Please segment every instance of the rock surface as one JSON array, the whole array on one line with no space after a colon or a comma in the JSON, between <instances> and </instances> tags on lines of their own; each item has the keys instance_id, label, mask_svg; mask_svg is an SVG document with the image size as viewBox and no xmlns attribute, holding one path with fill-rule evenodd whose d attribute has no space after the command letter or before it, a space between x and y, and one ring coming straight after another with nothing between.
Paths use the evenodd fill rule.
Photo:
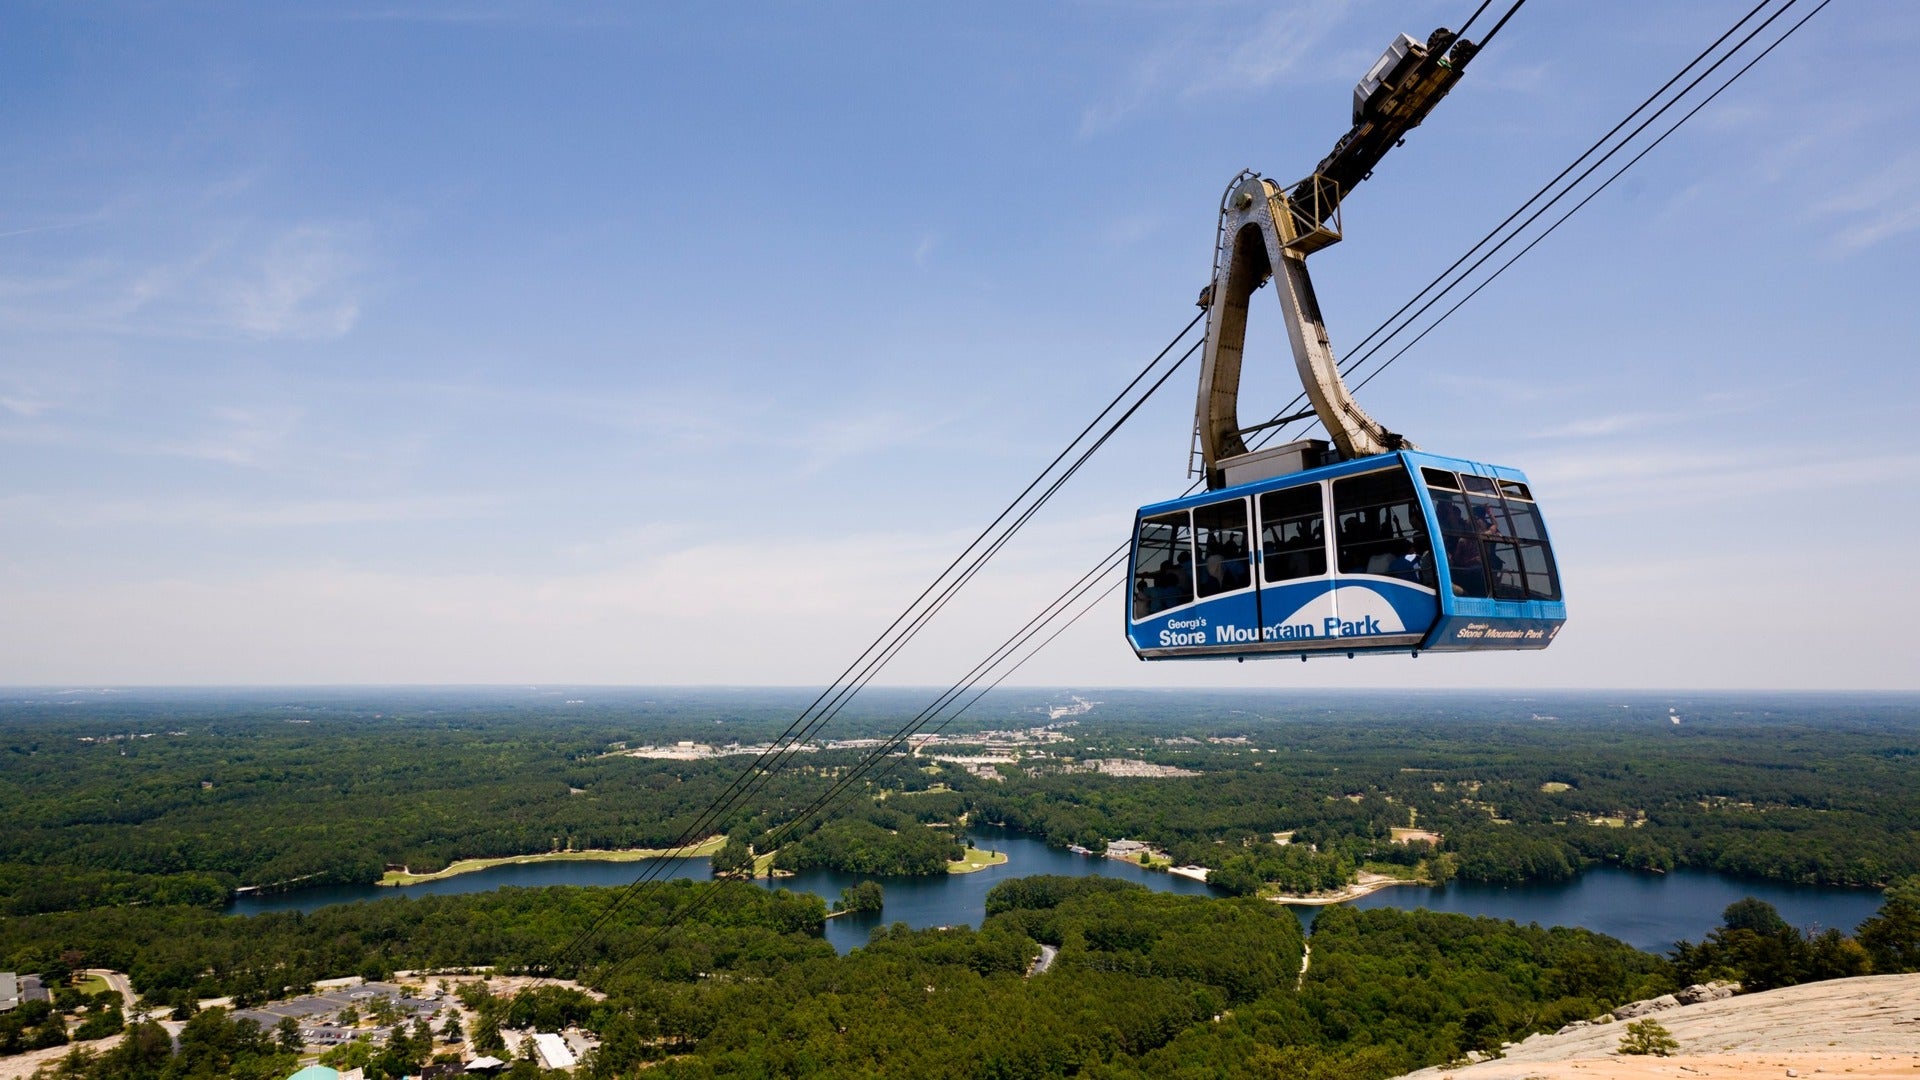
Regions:
<instances>
[{"instance_id":1,"label":"rock surface","mask_svg":"<svg viewBox=\"0 0 1920 1080\"><path fill-rule=\"evenodd\" d=\"M1656 998L1630 1003L1614 1010L1611 1014L1615 1020L1625 1020L1636 1019L1654 1012L1679 1007L1681 1003L1674 994L1668 994Z\"/></svg>"},{"instance_id":2,"label":"rock surface","mask_svg":"<svg viewBox=\"0 0 1920 1080\"><path fill-rule=\"evenodd\" d=\"M1737 995L1741 988L1739 983L1719 982L1691 985L1675 995L1680 1004L1687 1005L1723 999Z\"/></svg>"},{"instance_id":3,"label":"rock surface","mask_svg":"<svg viewBox=\"0 0 1920 1080\"><path fill-rule=\"evenodd\" d=\"M1711 1077L1733 1080L1819 1075L1866 1080L1920 1077L1920 973L1826 981L1744 996L1715 996L1716 989L1694 1004L1680 1004L1696 987L1671 997L1674 1004L1635 1015L1652 1015L1681 1045L1674 1057L1621 1056L1616 1051L1626 1025L1616 1023L1574 1024L1553 1035L1537 1035L1507 1049L1504 1058L1456 1068L1437 1067L1410 1074L1404 1080L1641 1080Z\"/></svg>"}]
</instances>

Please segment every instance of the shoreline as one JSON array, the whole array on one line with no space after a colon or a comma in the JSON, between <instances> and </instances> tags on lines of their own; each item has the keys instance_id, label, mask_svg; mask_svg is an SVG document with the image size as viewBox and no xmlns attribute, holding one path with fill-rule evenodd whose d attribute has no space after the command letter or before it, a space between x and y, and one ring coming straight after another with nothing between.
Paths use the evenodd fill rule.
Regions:
<instances>
[{"instance_id":1,"label":"shoreline","mask_svg":"<svg viewBox=\"0 0 1920 1080\"><path fill-rule=\"evenodd\" d=\"M1301 894L1282 894L1265 897L1273 902L1291 906L1325 906L1342 903L1364 897L1386 888L1404 885L1428 885L1432 883L1418 879L1399 879L1383 875L1361 874L1356 881L1333 893Z\"/></svg>"},{"instance_id":2,"label":"shoreline","mask_svg":"<svg viewBox=\"0 0 1920 1080\"><path fill-rule=\"evenodd\" d=\"M682 849L588 849L550 852L527 855L457 860L441 871L419 874L404 870L387 870L376 884L383 887L405 887L439 880L504 865L519 865L553 861L591 861L624 862L667 857L675 850L682 852L674 858L694 858L711 856L725 841L725 837L716 835Z\"/></svg>"}]
</instances>

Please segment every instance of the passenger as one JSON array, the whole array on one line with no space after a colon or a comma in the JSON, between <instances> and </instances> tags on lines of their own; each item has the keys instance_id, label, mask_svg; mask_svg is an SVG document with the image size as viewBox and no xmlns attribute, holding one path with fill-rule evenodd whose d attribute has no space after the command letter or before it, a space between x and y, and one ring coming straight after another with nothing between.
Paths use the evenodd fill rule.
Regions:
<instances>
[{"instance_id":1,"label":"passenger","mask_svg":"<svg viewBox=\"0 0 1920 1080\"><path fill-rule=\"evenodd\" d=\"M1500 537L1505 536L1488 507L1483 505L1473 507L1473 514L1476 531L1483 537Z\"/></svg>"},{"instance_id":2,"label":"passenger","mask_svg":"<svg viewBox=\"0 0 1920 1080\"><path fill-rule=\"evenodd\" d=\"M1208 553L1201 567L1197 582L1199 595L1203 597L1210 596L1226 590L1223 581L1225 562L1223 557L1217 549Z\"/></svg>"},{"instance_id":3,"label":"passenger","mask_svg":"<svg viewBox=\"0 0 1920 1080\"><path fill-rule=\"evenodd\" d=\"M1385 575L1420 584L1423 576L1420 558L1412 541L1404 538L1389 542L1388 550L1394 555L1385 571Z\"/></svg>"},{"instance_id":4,"label":"passenger","mask_svg":"<svg viewBox=\"0 0 1920 1080\"><path fill-rule=\"evenodd\" d=\"M1455 595L1485 597L1489 594L1481 540L1475 535L1457 535L1451 538L1448 550L1448 556Z\"/></svg>"},{"instance_id":5,"label":"passenger","mask_svg":"<svg viewBox=\"0 0 1920 1080\"><path fill-rule=\"evenodd\" d=\"M1184 563L1170 563L1162 568L1157 578L1162 598L1161 608L1177 606L1189 602L1193 599L1192 584Z\"/></svg>"},{"instance_id":6,"label":"passenger","mask_svg":"<svg viewBox=\"0 0 1920 1080\"><path fill-rule=\"evenodd\" d=\"M1229 591L1246 587L1251 584L1250 560L1243 550L1226 562L1223 582Z\"/></svg>"}]
</instances>

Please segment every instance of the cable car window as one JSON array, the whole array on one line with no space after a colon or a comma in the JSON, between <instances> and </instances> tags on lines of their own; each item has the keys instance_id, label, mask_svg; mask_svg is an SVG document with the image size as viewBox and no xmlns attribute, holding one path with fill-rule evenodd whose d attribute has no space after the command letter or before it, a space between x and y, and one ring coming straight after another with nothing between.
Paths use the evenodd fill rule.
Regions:
<instances>
[{"instance_id":1,"label":"cable car window","mask_svg":"<svg viewBox=\"0 0 1920 1080\"><path fill-rule=\"evenodd\" d=\"M1453 595L1510 600L1559 600L1560 589L1541 517L1526 485L1512 481L1493 482L1483 477L1462 475L1459 484L1468 494L1435 486L1435 470L1423 470L1433 500L1450 567Z\"/></svg>"},{"instance_id":2,"label":"cable car window","mask_svg":"<svg viewBox=\"0 0 1920 1080\"><path fill-rule=\"evenodd\" d=\"M1466 497L1460 492L1430 489L1450 572L1452 593L1456 596L1486 598L1489 594L1489 582L1486 571L1487 557L1482 544L1479 530L1473 524Z\"/></svg>"},{"instance_id":3,"label":"cable car window","mask_svg":"<svg viewBox=\"0 0 1920 1080\"><path fill-rule=\"evenodd\" d=\"M1440 488L1450 490L1457 490L1459 486L1458 480L1453 473L1429 467L1422 467L1422 473L1423 477L1429 488Z\"/></svg>"},{"instance_id":4,"label":"cable car window","mask_svg":"<svg viewBox=\"0 0 1920 1080\"><path fill-rule=\"evenodd\" d=\"M1508 516L1506 507L1498 495L1474 495L1467 496L1470 524L1484 537L1510 537L1514 535L1513 525Z\"/></svg>"},{"instance_id":5,"label":"cable car window","mask_svg":"<svg viewBox=\"0 0 1920 1080\"><path fill-rule=\"evenodd\" d=\"M1194 565L1198 595L1202 598L1249 587L1252 582L1249 565L1247 506L1244 498L1197 507L1193 509Z\"/></svg>"},{"instance_id":6,"label":"cable car window","mask_svg":"<svg viewBox=\"0 0 1920 1080\"><path fill-rule=\"evenodd\" d=\"M1402 469L1390 469L1336 480L1333 484L1334 511L1338 530L1338 565L1342 573L1390 576L1429 585L1433 583L1431 551L1423 514L1417 504L1410 476Z\"/></svg>"},{"instance_id":7,"label":"cable car window","mask_svg":"<svg viewBox=\"0 0 1920 1080\"><path fill-rule=\"evenodd\" d=\"M1493 598L1503 600L1521 600L1527 598L1527 590L1522 565L1520 546L1506 539L1487 539L1484 546L1489 558L1487 565L1490 570Z\"/></svg>"},{"instance_id":8,"label":"cable car window","mask_svg":"<svg viewBox=\"0 0 1920 1080\"><path fill-rule=\"evenodd\" d=\"M1321 486L1314 484L1264 493L1259 498L1261 531L1263 578L1268 583L1325 575L1327 568L1324 540L1324 513Z\"/></svg>"},{"instance_id":9,"label":"cable car window","mask_svg":"<svg viewBox=\"0 0 1920 1080\"><path fill-rule=\"evenodd\" d=\"M1189 518L1185 510L1175 513L1144 519L1141 523L1134 554L1134 618L1139 619L1193 601Z\"/></svg>"},{"instance_id":10,"label":"cable car window","mask_svg":"<svg viewBox=\"0 0 1920 1080\"><path fill-rule=\"evenodd\" d=\"M1532 540L1545 540L1545 535L1536 506L1529 502L1509 501L1506 506L1512 525L1512 535L1518 538Z\"/></svg>"},{"instance_id":11,"label":"cable car window","mask_svg":"<svg viewBox=\"0 0 1920 1080\"><path fill-rule=\"evenodd\" d=\"M1520 545L1521 564L1529 599L1559 600L1560 592L1556 575L1547 545L1543 543L1524 544Z\"/></svg>"}]
</instances>

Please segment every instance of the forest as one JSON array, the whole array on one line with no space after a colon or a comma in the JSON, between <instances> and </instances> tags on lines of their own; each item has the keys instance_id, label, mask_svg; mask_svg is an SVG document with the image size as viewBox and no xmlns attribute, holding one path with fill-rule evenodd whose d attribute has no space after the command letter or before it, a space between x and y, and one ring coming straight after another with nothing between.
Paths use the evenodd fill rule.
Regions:
<instances>
[{"instance_id":1,"label":"forest","mask_svg":"<svg viewBox=\"0 0 1920 1080\"><path fill-rule=\"evenodd\" d=\"M867 946L842 957L817 936L821 901L733 882L679 883L643 888L615 907L616 890L563 887L346 905L310 914L229 918L185 906L6 919L0 957L25 967L50 954L128 969L144 997L191 1012L191 996L219 990L245 999L294 991L321 974L496 963L504 969L553 970L608 993L600 1003L548 986L545 999L502 1001L481 1010L561 1009L549 1022L580 1021L604 1039L588 1068L592 1076L617 1076L646 1061L666 1076L1201 1076L1241 1054L1316 1063L1300 1076L1373 1077L1439 1061L1671 987L1666 961L1587 931L1527 929L1496 920L1388 911L1323 913L1304 980L1300 924L1286 908L1258 900L1174 896L1098 877L1014 879L995 887L979 929L877 928ZM119 1050L73 1060L62 1076L97 1077L234 1075L240 1059L270 1070L287 1062L267 1033L237 1028L211 1009L178 1059L165 1057L137 1024ZM609 911L608 930L583 951L564 951L582 928ZM707 899L664 935L649 929L700 897ZM1059 949L1046 974L1028 976L1042 943Z\"/></svg>"},{"instance_id":2,"label":"forest","mask_svg":"<svg viewBox=\"0 0 1920 1080\"><path fill-rule=\"evenodd\" d=\"M998 697L921 754L892 757L819 818L796 815L865 753L818 743L700 830L727 838L715 868L828 867L872 875L944 873L969 822L1000 822L1063 845L1144 839L1179 861L1213 867L1214 898L1158 894L1107 878L1019 878L995 885L978 926L924 931L886 925L844 957L823 940L824 901L737 880L676 881L627 890L560 887L390 899L242 918L222 914L236 887L372 881L390 864L431 871L457 858L669 844L755 759L752 755L662 761L626 752L644 744L753 745L782 731L791 701L773 693L586 691L207 692L0 701L0 789L13 825L0 838L0 969L54 973L89 965L126 971L147 1003L191 1018L177 1050L150 1024L133 1022L113 1050L75 1053L47 1074L86 1080L286 1075L291 1050L277 1036L197 1002L226 995L239 1008L301 992L322 978L487 965L574 981L608 995L482 1000L484 1018L557 1010L601 1036L589 1075L792 1076L1382 1077L1449 1060L1693 981L1730 977L1757 988L1863 972L1920 969L1920 859L1912 843L1920 813L1907 771L1920 751L1920 715L1905 698L1790 698L1614 701L1590 697L1173 695L1117 692L1067 721L1048 715L1045 695ZM1501 881L1557 879L1601 863L1654 871L1689 865L1790 881L1889 885L1882 910L1853 936L1796 930L1757 900L1729 906L1718 929L1662 958L1595 934L1416 911L1322 909L1307 969L1298 920L1264 894L1329 889L1360 871ZM51 1010L17 1010L0 1034L6 1048L58 1044L62 1008L98 1033L127 1021L104 1003L64 1001ZM900 690L836 721L836 739L884 736L914 697ZM376 1079L418 1064L420 1046L342 1049ZM1007 761L988 771L939 760L940 754ZM885 905L878 887L842 897L843 906ZM1136 762L1132 776L1088 765Z\"/></svg>"},{"instance_id":3,"label":"forest","mask_svg":"<svg viewBox=\"0 0 1920 1080\"><path fill-rule=\"evenodd\" d=\"M661 760L628 756L625 747L679 740L752 745L782 731L792 703L775 692L584 691L586 700L533 691L181 692L88 698L20 697L0 702L0 788L11 822L0 838L0 912L26 914L134 904L222 906L239 887L283 888L376 880L389 865L430 872L461 858L671 845L694 829L731 838L726 864L778 845L777 865L881 873L941 873L956 844L949 827L971 820L1006 823L1061 845L1144 839L1181 862L1211 867L1226 892L1315 891L1345 882L1357 870L1502 882L1561 879L1598 863L1655 871L1685 866L1790 882L1877 886L1920 871L1920 791L1904 780L1920 750L1920 709L1899 696L1688 700L1684 717L1644 700L1423 695L1156 694L1119 692L992 777L904 753L869 774L826 820L794 817L825 786L859 763L865 751L816 744L709 823L699 819L754 757ZM946 730L943 751L978 752L967 740L1044 724L1044 695L1000 694ZM836 739L884 735L918 697L882 691L834 722ZM1111 757L1176 768L1182 774L1145 778L1088 771L1077 764ZM1394 828L1437 833L1437 844L1395 843Z\"/></svg>"},{"instance_id":4,"label":"forest","mask_svg":"<svg viewBox=\"0 0 1920 1080\"><path fill-rule=\"evenodd\" d=\"M1869 971L1920 970L1920 880L1900 881L1856 938L1794 930L1762 901L1734 902L1713 934L1661 958L1590 932L1420 911L1328 909L1314 922L1310 964L1293 913L1261 900L1161 895L1112 878L1031 877L997 884L981 926L924 930L881 925L866 946L840 956L817 936L821 901L733 882L659 884L623 898L620 890L565 888L375 901L298 915L228 918L185 906L1 921L0 962L27 966L46 954L127 967L149 1001L176 1001L186 1022L176 1050L156 1023L138 1021L104 1051L78 1049L39 1073L49 1080L279 1079L295 1066L294 1042L216 1007L196 1012L191 995L295 990L315 973L499 961L504 970L541 970L605 992L604 1000L555 983L500 998L471 983L460 996L478 1014L473 1045L499 1048L499 1027L584 1025L604 1040L583 1065L587 1076L786 1076L1084 1076L1127 1080L1280 1076L1289 1080L1372 1080L1481 1053L1701 978L1732 978L1758 989ZM432 1045L420 1027L383 1046L349 1042L327 1056L379 1080L415 1071ZM608 918L604 939L568 952L588 923ZM1034 970L1042 944L1059 950L1048 970ZM515 1061L514 1078L541 1076L531 1061ZM20 1027L30 1038L47 1024L31 1018ZM210 957L211 970L190 970L191 957Z\"/></svg>"},{"instance_id":5,"label":"forest","mask_svg":"<svg viewBox=\"0 0 1920 1080\"><path fill-rule=\"evenodd\" d=\"M1461 1058L1705 978L1733 978L1756 988L1920 965L1920 881L1900 882L1855 938L1791 929L1767 904L1747 899L1728 907L1719 930L1663 959L1592 932L1424 911L1325 909L1315 923L1308 965L1298 919L1272 902L1170 895L1102 877L1024 877L995 886L980 928L877 927L866 946L841 957L818 936L821 901L737 882L672 882L635 891L563 887L346 905L303 916L222 917L203 910L146 908L5 920L0 963L27 964L47 955L129 967L142 994L188 1019L176 1053L159 1025L138 1022L106 1050L77 1050L40 1073L49 1080L183 1080L284 1077L297 1059L284 1032L269 1032L218 1007L196 1012L191 997L211 990L254 995L265 980L288 992L318 972L386 974L395 966L499 963L502 970L543 971L605 992L603 1001L556 982L500 998L471 983L459 995L476 1013L475 1047L498 1048L500 1027L583 1025L604 1040L585 1062L585 1076L748 1077L987 1077L1208 1078L1270 1075L1295 1080L1374 1080ZM417 1070L431 1044L419 1031L379 1047L354 1042L328 1054L378 1080ZM583 928L606 917L606 934L571 952ZM1044 944L1058 953L1044 974L1033 965ZM512 1077L541 1075L529 1061L516 1061ZM211 971L188 970L194 956L212 958Z\"/></svg>"}]
</instances>

